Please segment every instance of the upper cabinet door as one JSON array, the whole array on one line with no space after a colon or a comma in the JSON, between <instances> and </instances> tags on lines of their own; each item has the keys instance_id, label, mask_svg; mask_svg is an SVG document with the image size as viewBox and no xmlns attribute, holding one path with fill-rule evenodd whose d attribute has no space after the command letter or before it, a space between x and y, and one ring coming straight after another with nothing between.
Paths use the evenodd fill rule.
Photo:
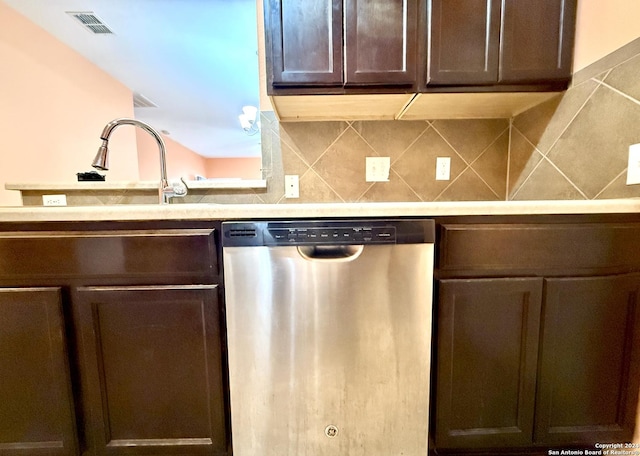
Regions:
<instances>
[{"instance_id":1,"label":"upper cabinet door","mask_svg":"<svg viewBox=\"0 0 640 456\"><path fill-rule=\"evenodd\" d=\"M276 86L299 85L343 85L342 24L342 0L308 0L303 2L296 0L266 0L265 5L265 16L267 35L272 41L266 45L271 49L272 84Z\"/></svg>"},{"instance_id":2,"label":"upper cabinet door","mask_svg":"<svg viewBox=\"0 0 640 456\"><path fill-rule=\"evenodd\" d=\"M544 80L568 80L571 76L576 14L576 0L502 0L502 32L499 82L504 83L521 82L534 82Z\"/></svg>"},{"instance_id":3,"label":"upper cabinet door","mask_svg":"<svg viewBox=\"0 0 640 456\"><path fill-rule=\"evenodd\" d=\"M494 84L498 78L498 68L500 29L500 0L431 0L430 32L430 45L427 85L465 85Z\"/></svg>"},{"instance_id":4,"label":"upper cabinet door","mask_svg":"<svg viewBox=\"0 0 640 456\"><path fill-rule=\"evenodd\" d=\"M345 38L346 46L345 85L373 84L386 85L413 85L416 80L417 34L418 23L417 0L345 0Z\"/></svg>"}]
</instances>

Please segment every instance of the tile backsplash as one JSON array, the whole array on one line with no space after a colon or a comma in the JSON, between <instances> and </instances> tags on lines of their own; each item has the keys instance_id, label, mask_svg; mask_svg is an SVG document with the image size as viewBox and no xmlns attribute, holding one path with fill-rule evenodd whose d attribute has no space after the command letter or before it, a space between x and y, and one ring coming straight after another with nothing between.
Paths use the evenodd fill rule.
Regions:
<instances>
[{"instance_id":1,"label":"tile backsplash","mask_svg":"<svg viewBox=\"0 0 640 456\"><path fill-rule=\"evenodd\" d=\"M491 120L388 121L318 122L268 123L272 151L264 156L280 157L282 164L273 159L273 165L281 165L284 174L298 174L300 178L300 198L296 200L280 200L284 202L341 202L471 200L504 200L506 193L506 176L509 136L509 121L505 119ZM391 168L388 182L365 182L365 157L390 157ZM435 165L437 156L451 157L451 181L435 181ZM277 171L272 176L277 180Z\"/></svg>"}]
</instances>

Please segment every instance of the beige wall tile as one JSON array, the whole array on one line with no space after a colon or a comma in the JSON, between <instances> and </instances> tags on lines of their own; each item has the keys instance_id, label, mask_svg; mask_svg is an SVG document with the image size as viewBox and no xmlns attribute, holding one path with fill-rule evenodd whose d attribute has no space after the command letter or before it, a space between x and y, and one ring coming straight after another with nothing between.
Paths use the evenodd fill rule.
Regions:
<instances>
[{"instance_id":1,"label":"beige wall tile","mask_svg":"<svg viewBox=\"0 0 640 456\"><path fill-rule=\"evenodd\" d=\"M393 164L392 168L413 190L423 201L433 201L444 189L450 185L451 181L439 181L435 180L437 157L451 157L451 180L460 175L467 166L459 156L442 138L434 129L430 128Z\"/></svg>"},{"instance_id":2,"label":"beige wall tile","mask_svg":"<svg viewBox=\"0 0 640 456\"><path fill-rule=\"evenodd\" d=\"M494 193L489 187L471 168L468 168L437 197L436 201L493 201L503 199Z\"/></svg>"},{"instance_id":3,"label":"beige wall tile","mask_svg":"<svg viewBox=\"0 0 640 456\"><path fill-rule=\"evenodd\" d=\"M544 158L535 147L522 135L518 129L514 126L511 133L509 157L508 178L508 193L509 195L509 200L526 180L538 164Z\"/></svg>"},{"instance_id":4,"label":"beige wall tile","mask_svg":"<svg viewBox=\"0 0 640 456\"><path fill-rule=\"evenodd\" d=\"M626 185L626 172L623 172L606 187L596 197L596 199L625 198L636 198L640 197L640 184L630 185Z\"/></svg>"},{"instance_id":5,"label":"beige wall tile","mask_svg":"<svg viewBox=\"0 0 640 456\"><path fill-rule=\"evenodd\" d=\"M589 198L593 198L627 167L628 146L640 140L640 105L631 101L605 86L600 86L548 153L548 158Z\"/></svg>"},{"instance_id":6,"label":"beige wall tile","mask_svg":"<svg viewBox=\"0 0 640 456\"><path fill-rule=\"evenodd\" d=\"M420 202L421 200L418 196L404 180L392 169L390 173L390 178L388 182L377 182L372 184L371 186L360 199L360 201L367 202Z\"/></svg>"},{"instance_id":7,"label":"beige wall tile","mask_svg":"<svg viewBox=\"0 0 640 456\"><path fill-rule=\"evenodd\" d=\"M326 202L345 202L315 171L310 170L301 177L299 182L300 194L299 198L291 199L284 198L280 201L283 203L303 203Z\"/></svg>"},{"instance_id":8,"label":"beige wall tile","mask_svg":"<svg viewBox=\"0 0 640 456\"><path fill-rule=\"evenodd\" d=\"M280 147L281 145L282 161L283 165L284 173L290 175L302 175L309 170L309 165L290 147L284 142L281 142Z\"/></svg>"},{"instance_id":9,"label":"beige wall tile","mask_svg":"<svg viewBox=\"0 0 640 456\"><path fill-rule=\"evenodd\" d=\"M499 199L506 199L507 172L509 145L509 130L502 133L494 142L487 147L471 166L476 172L493 191Z\"/></svg>"},{"instance_id":10,"label":"beige wall tile","mask_svg":"<svg viewBox=\"0 0 640 456\"><path fill-rule=\"evenodd\" d=\"M263 203L276 204L284 195L284 178L285 172L283 162L284 158L282 148L281 139L279 134L280 130L277 123L273 123L271 128L263 128L261 131L261 138L263 153L263 176L267 181L267 192L257 194Z\"/></svg>"},{"instance_id":11,"label":"beige wall tile","mask_svg":"<svg viewBox=\"0 0 640 456\"><path fill-rule=\"evenodd\" d=\"M509 123L508 119L465 119L461 120L438 120L433 122L433 127L458 153L467 163L471 163L491 144L503 133L509 128Z\"/></svg>"},{"instance_id":12,"label":"beige wall tile","mask_svg":"<svg viewBox=\"0 0 640 456\"><path fill-rule=\"evenodd\" d=\"M389 156L392 163L429 127L429 123L425 121L362 121L355 122L351 125L380 156Z\"/></svg>"},{"instance_id":13,"label":"beige wall tile","mask_svg":"<svg viewBox=\"0 0 640 456\"><path fill-rule=\"evenodd\" d=\"M243 190L230 193L209 192L203 195L199 202L205 204L259 204L263 202L258 195L252 190Z\"/></svg>"},{"instance_id":14,"label":"beige wall tile","mask_svg":"<svg viewBox=\"0 0 640 456\"><path fill-rule=\"evenodd\" d=\"M281 139L291 147L308 165L312 165L341 134L348 128L348 123L344 122L288 122L280 124L280 133Z\"/></svg>"},{"instance_id":15,"label":"beige wall tile","mask_svg":"<svg viewBox=\"0 0 640 456\"><path fill-rule=\"evenodd\" d=\"M314 167L314 171L346 202L357 201L362 194L369 188L370 184L366 182L365 165L365 157L370 156L376 156L375 151L350 127L336 142L332 144L318 160Z\"/></svg>"},{"instance_id":16,"label":"beige wall tile","mask_svg":"<svg viewBox=\"0 0 640 456\"><path fill-rule=\"evenodd\" d=\"M604 79L604 82L640 102L640 54L614 68Z\"/></svg>"},{"instance_id":17,"label":"beige wall tile","mask_svg":"<svg viewBox=\"0 0 640 456\"><path fill-rule=\"evenodd\" d=\"M544 158L528 178L513 196L511 199L516 200L575 200L586 199L575 186Z\"/></svg>"},{"instance_id":18,"label":"beige wall tile","mask_svg":"<svg viewBox=\"0 0 640 456\"><path fill-rule=\"evenodd\" d=\"M515 117L512 125L519 130L541 153L546 154L567 126L594 92L599 85L595 82L590 80L569 90L563 94L556 97Z\"/></svg>"}]
</instances>

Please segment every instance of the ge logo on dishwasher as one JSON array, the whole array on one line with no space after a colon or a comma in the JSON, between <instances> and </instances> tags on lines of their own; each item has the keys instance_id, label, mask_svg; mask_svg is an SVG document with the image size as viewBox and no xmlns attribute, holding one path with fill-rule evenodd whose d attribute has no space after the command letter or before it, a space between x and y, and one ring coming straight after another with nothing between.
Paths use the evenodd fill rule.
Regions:
<instances>
[{"instance_id":1,"label":"ge logo on dishwasher","mask_svg":"<svg viewBox=\"0 0 640 456\"><path fill-rule=\"evenodd\" d=\"M338 429L337 426L333 425L328 425L325 429L325 435L330 438L334 438L337 437L338 433Z\"/></svg>"}]
</instances>

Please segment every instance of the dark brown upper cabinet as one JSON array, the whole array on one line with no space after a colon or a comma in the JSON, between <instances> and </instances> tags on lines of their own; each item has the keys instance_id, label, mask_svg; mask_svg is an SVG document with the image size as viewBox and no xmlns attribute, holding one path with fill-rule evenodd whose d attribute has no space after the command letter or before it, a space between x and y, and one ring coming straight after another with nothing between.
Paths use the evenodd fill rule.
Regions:
<instances>
[{"instance_id":1,"label":"dark brown upper cabinet","mask_svg":"<svg viewBox=\"0 0 640 456\"><path fill-rule=\"evenodd\" d=\"M271 74L273 85L342 85L342 70L342 0L328 0L318 1L313 7L307 2L284 2L280 0L269 0L264 2L265 10L265 22L266 42L271 52L272 69Z\"/></svg>"},{"instance_id":2,"label":"dark brown upper cabinet","mask_svg":"<svg viewBox=\"0 0 640 456\"><path fill-rule=\"evenodd\" d=\"M499 45L500 37L500 0L461 0L457 1L431 0L431 24L430 28L431 42L428 84L492 84L498 80Z\"/></svg>"},{"instance_id":3,"label":"dark brown upper cabinet","mask_svg":"<svg viewBox=\"0 0 640 456\"><path fill-rule=\"evenodd\" d=\"M345 0L345 29L344 33L346 54L344 77L345 85L371 84L388 85L413 85L416 80L417 30L417 1L361 0Z\"/></svg>"},{"instance_id":4,"label":"dark brown upper cabinet","mask_svg":"<svg viewBox=\"0 0 640 456\"><path fill-rule=\"evenodd\" d=\"M576 0L431 0L430 19L430 43L428 66L427 86L457 86L535 84L567 82L571 79L576 9Z\"/></svg>"},{"instance_id":5,"label":"dark brown upper cabinet","mask_svg":"<svg viewBox=\"0 0 640 456\"><path fill-rule=\"evenodd\" d=\"M418 7L416 1L392 2L385 0L326 0L291 2L279 0L266 0L265 5L265 26L267 57L268 92L272 93L274 89L300 86L307 87L390 86L413 86L416 82Z\"/></svg>"}]
</instances>

